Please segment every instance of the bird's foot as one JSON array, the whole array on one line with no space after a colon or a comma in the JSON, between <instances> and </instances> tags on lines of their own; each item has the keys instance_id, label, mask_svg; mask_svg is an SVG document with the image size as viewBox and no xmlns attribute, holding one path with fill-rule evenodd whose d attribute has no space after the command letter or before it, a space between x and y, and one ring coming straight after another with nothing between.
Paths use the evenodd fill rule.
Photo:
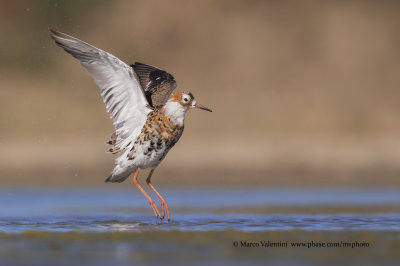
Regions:
<instances>
[{"instance_id":1,"label":"bird's foot","mask_svg":"<svg viewBox=\"0 0 400 266\"><path fill-rule=\"evenodd\" d=\"M154 212L155 216L161 220L162 220L161 216L153 200L152 202L151 200L150 204Z\"/></svg>"},{"instance_id":2,"label":"bird's foot","mask_svg":"<svg viewBox=\"0 0 400 266\"><path fill-rule=\"evenodd\" d=\"M167 215L168 222L170 221L170 217L167 203L166 202L164 199L160 199L160 204L161 202L163 216L161 217L164 219L166 213Z\"/></svg>"}]
</instances>

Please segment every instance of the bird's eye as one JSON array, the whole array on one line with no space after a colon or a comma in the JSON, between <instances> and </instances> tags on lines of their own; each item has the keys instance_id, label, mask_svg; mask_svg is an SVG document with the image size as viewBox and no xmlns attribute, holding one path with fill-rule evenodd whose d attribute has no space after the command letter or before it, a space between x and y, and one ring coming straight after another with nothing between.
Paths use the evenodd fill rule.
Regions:
<instances>
[{"instance_id":1,"label":"bird's eye","mask_svg":"<svg viewBox=\"0 0 400 266\"><path fill-rule=\"evenodd\" d=\"M188 98L184 97L186 98L183 98L184 102L188 102Z\"/></svg>"}]
</instances>

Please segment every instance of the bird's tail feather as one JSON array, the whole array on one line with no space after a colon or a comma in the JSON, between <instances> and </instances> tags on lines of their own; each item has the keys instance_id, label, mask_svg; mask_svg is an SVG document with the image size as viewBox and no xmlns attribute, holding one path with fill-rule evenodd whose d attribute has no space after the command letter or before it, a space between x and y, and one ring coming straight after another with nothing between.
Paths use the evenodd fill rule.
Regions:
<instances>
[{"instance_id":1,"label":"bird's tail feather","mask_svg":"<svg viewBox=\"0 0 400 266\"><path fill-rule=\"evenodd\" d=\"M108 178L105 181L105 182L120 183L126 180L133 171L132 170L132 169L121 168L119 165L116 165L115 167Z\"/></svg>"}]
</instances>

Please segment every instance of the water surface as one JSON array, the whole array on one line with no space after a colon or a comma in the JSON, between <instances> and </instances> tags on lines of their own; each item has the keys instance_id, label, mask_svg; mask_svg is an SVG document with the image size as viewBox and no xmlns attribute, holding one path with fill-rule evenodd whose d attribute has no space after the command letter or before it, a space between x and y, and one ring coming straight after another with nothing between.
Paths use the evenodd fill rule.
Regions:
<instances>
[{"instance_id":1,"label":"water surface","mask_svg":"<svg viewBox=\"0 0 400 266\"><path fill-rule=\"evenodd\" d=\"M283 188L261 189L178 189L162 190L169 204L172 218L170 222L158 220L154 217L146 199L136 190L124 189L65 189L53 188L0 189L0 191L0 231L16 233L26 231L98 231L121 230L181 230L188 231L231 230L249 231L302 229L303 230L393 230L400 231L400 191L396 189L331 189L313 188L293 189Z\"/></svg>"},{"instance_id":2,"label":"water surface","mask_svg":"<svg viewBox=\"0 0 400 266\"><path fill-rule=\"evenodd\" d=\"M0 265L194 265L395 265L400 261L400 193L397 189L336 189L314 188L291 189L285 188L205 189L160 189L167 200L171 211L171 222L161 221L155 218L145 198L135 189L119 189L114 187L109 189L71 188L4 188L0 189ZM287 247L243 247L240 243L260 243L262 242L287 243ZM340 246L327 248L307 247L313 243L335 244ZM362 243L364 246L342 247L342 243L353 244ZM291 243L299 245L292 248Z\"/></svg>"}]
</instances>

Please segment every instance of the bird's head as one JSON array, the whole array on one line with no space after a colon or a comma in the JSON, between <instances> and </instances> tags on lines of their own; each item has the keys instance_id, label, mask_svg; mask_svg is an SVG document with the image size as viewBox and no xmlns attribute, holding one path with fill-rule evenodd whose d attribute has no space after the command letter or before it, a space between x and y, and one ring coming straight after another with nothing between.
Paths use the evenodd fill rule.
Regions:
<instances>
[{"instance_id":1,"label":"bird's head","mask_svg":"<svg viewBox=\"0 0 400 266\"><path fill-rule=\"evenodd\" d=\"M164 107L166 114L173 122L179 125L183 125L184 120L186 112L190 109L196 108L212 112L212 110L197 103L192 93L188 92L179 92L171 95L171 96L167 102Z\"/></svg>"},{"instance_id":2,"label":"bird's head","mask_svg":"<svg viewBox=\"0 0 400 266\"><path fill-rule=\"evenodd\" d=\"M179 93L174 93L171 97L171 101L179 104L181 106L179 107L183 109L186 111L193 108L196 108L212 112L212 110L208 108L197 103L192 93L190 92L177 92Z\"/></svg>"}]
</instances>

